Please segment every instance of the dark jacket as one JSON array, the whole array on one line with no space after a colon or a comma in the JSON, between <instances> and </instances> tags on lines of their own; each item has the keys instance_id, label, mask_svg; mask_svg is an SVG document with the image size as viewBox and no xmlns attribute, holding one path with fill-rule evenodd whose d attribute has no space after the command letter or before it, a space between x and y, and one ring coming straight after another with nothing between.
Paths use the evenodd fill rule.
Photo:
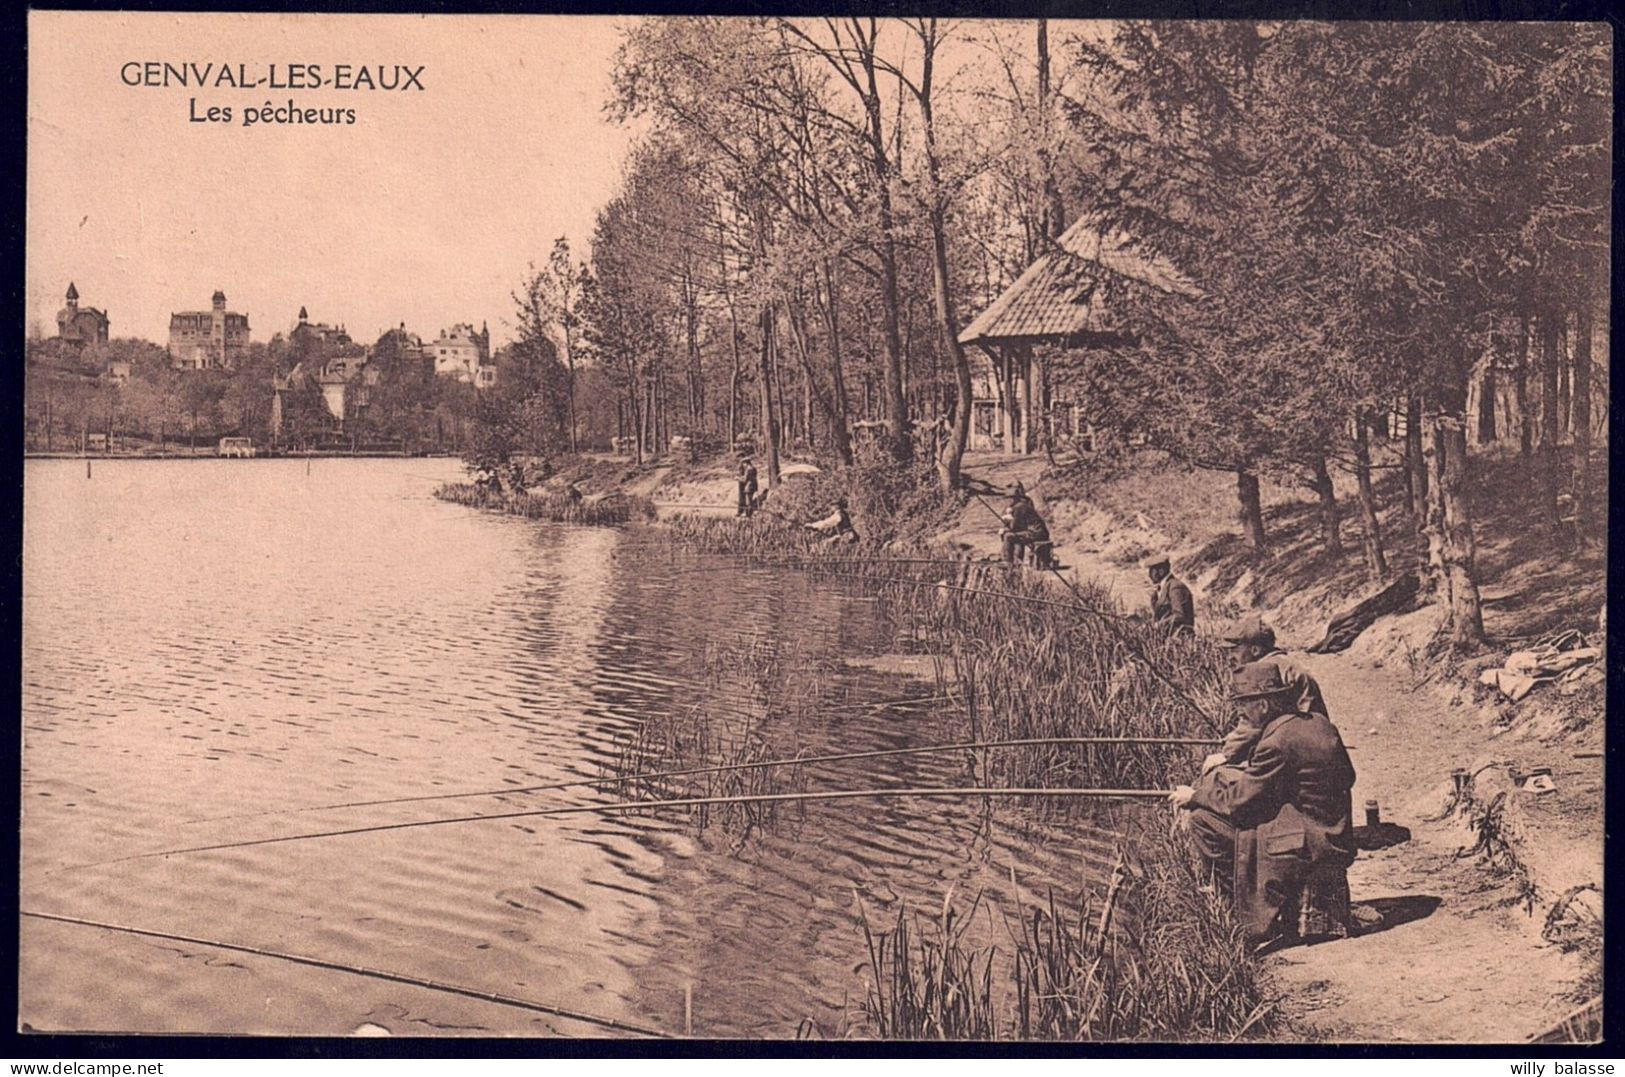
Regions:
<instances>
[{"instance_id":1,"label":"dark jacket","mask_svg":"<svg viewBox=\"0 0 1625 1077\"><path fill-rule=\"evenodd\" d=\"M1329 715L1317 681L1288 658L1284 651L1277 649L1259 658L1258 662L1273 662L1278 668L1281 681L1295 692L1296 709L1299 713ZM1243 719L1225 738L1218 752L1230 763L1243 763L1262 730Z\"/></svg>"},{"instance_id":2,"label":"dark jacket","mask_svg":"<svg viewBox=\"0 0 1625 1077\"><path fill-rule=\"evenodd\" d=\"M1022 534L1026 538L1033 541L1046 541L1049 537L1047 527L1030 498L1023 497L1013 499L1007 514L1010 524L1009 531Z\"/></svg>"},{"instance_id":3,"label":"dark jacket","mask_svg":"<svg viewBox=\"0 0 1625 1077\"><path fill-rule=\"evenodd\" d=\"M1189 588L1176 577L1170 574L1162 579L1153 589L1151 604L1154 622L1191 631L1194 626L1194 603Z\"/></svg>"},{"instance_id":4,"label":"dark jacket","mask_svg":"<svg viewBox=\"0 0 1625 1077\"><path fill-rule=\"evenodd\" d=\"M1328 864L1346 867L1354 858L1351 792L1356 775L1336 727L1323 715L1294 713L1278 716L1267 723L1245 767L1222 765L1200 778L1190 804L1226 817L1236 828L1234 889L1238 919L1256 936L1267 933L1281 906L1313 866Z\"/></svg>"}]
</instances>

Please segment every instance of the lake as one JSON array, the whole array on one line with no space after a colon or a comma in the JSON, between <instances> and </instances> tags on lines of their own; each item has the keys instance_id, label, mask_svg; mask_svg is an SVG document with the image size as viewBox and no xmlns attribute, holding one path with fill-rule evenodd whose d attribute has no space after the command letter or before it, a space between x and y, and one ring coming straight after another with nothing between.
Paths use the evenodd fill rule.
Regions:
<instances>
[{"instance_id":1,"label":"lake","mask_svg":"<svg viewBox=\"0 0 1625 1077\"><path fill-rule=\"evenodd\" d=\"M861 1034L867 969L860 910L882 927L905 905L935 914L947 892L1005 897L1013 872L1023 888L1077 891L1085 870L1060 841L987 823L978 803L859 799L783 809L773 825L748 832L666 811L478 820L261 844L260 839L621 800L617 788L506 791L603 776L635 738L714 761L749 739L767 756L932 744L962 736L915 662L874 661L904 649L885 609L857 586L676 552L656 532L560 527L438 502L432 489L461 475L456 461L420 459L97 461L31 460L25 466L21 909L87 923L22 917L20 1021L37 1030L296 1035L617 1035L615 1029L446 988L533 1002L657 1031L719 1037ZM963 785L966 759L940 754L801 767L798 788Z\"/></svg>"}]
</instances>

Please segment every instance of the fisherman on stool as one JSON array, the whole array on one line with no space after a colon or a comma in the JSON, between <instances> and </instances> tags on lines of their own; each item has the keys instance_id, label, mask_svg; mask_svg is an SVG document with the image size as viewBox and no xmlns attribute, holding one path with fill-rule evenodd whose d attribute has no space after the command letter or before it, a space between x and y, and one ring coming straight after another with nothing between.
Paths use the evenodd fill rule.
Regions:
<instances>
[{"instance_id":1,"label":"fisherman on stool","mask_svg":"<svg viewBox=\"0 0 1625 1077\"><path fill-rule=\"evenodd\" d=\"M1190 833L1221 894L1234 901L1238 918L1252 940L1261 944L1348 934L1349 916L1346 871L1355 854L1350 802L1355 773L1337 729L1324 715L1297 711L1298 688L1285 682L1275 662L1253 662L1234 671L1232 693L1244 720L1262 731L1247 759L1239 765L1220 765L1204 773L1195 786L1180 785L1169 797L1178 808L1187 810Z\"/></svg>"},{"instance_id":2,"label":"fisherman on stool","mask_svg":"<svg viewBox=\"0 0 1625 1077\"><path fill-rule=\"evenodd\" d=\"M1018 481L1013 489L1009 508L1002 518L1003 528L1000 533L1003 558L1007 563L1016 564L1026 551L1031 551L1036 567L1047 568L1052 564L1052 545L1047 526L1026 492L1023 484Z\"/></svg>"}]
</instances>

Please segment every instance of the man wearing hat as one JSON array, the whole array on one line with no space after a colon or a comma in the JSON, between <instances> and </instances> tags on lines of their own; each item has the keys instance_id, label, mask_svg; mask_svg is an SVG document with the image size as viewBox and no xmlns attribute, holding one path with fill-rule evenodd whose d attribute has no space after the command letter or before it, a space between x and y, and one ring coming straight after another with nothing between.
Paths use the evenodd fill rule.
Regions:
<instances>
[{"instance_id":1,"label":"man wearing hat","mask_svg":"<svg viewBox=\"0 0 1625 1077\"><path fill-rule=\"evenodd\" d=\"M1152 555L1143 563L1148 572L1152 585L1150 604L1154 623L1170 630L1175 634L1190 635L1194 629L1194 604L1189 588L1171 573L1170 559L1165 555Z\"/></svg>"},{"instance_id":2,"label":"man wearing hat","mask_svg":"<svg viewBox=\"0 0 1625 1077\"><path fill-rule=\"evenodd\" d=\"M804 526L808 529L820 533L825 542L857 542L859 537L852 523L847 499L842 497L837 500L835 509L829 516Z\"/></svg>"},{"instance_id":3,"label":"man wearing hat","mask_svg":"<svg viewBox=\"0 0 1625 1077\"><path fill-rule=\"evenodd\" d=\"M1221 893L1234 899L1238 918L1253 938L1296 935L1296 924L1277 927L1276 920L1283 906L1318 879L1328 882L1319 890L1340 894L1346 907L1346 869L1355 856L1350 797L1356 775L1337 729L1324 715L1295 710L1296 690L1282 679L1279 667L1270 662L1253 662L1234 672L1232 696L1248 721L1262 729L1256 746L1243 766L1220 765L1202 776L1194 786L1178 786L1170 798L1178 808L1189 811L1190 832Z\"/></svg>"},{"instance_id":4,"label":"man wearing hat","mask_svg":"<svg viewBox=\"0 0 1625 1077\"><path fill-rule=\"evenodd\" d=\"M1001 533L1003 555L1006 562L1015 563L1023 547L1036 550L1051 540L1046 524L1027 495L1023 484L1019 481L1014 485L1009 508L1003 518L1005 526Z\"/></svg>"},{"instance_id":5,"label":"man wearing hat","mask_svg":"<svg viewBox=\"0 0 1625 1077\"><path fill-rule=\"evenodd\" d=\"M1296 709L1301 713L1330 716L1317 681L1289 659L1284 651L1277 647L1273 630L1256 615L1247 615L1221 632L1221 638L1229 647L1232 670L1238 670L1251 663L1268 662L1278 669L1282 682L1292 691ZM1217 751L1205 758L1203 765L1204 773L1219 765L1242 763L1262 730L1243 718L1226 737Z\"/></svg>"}]
</instances>

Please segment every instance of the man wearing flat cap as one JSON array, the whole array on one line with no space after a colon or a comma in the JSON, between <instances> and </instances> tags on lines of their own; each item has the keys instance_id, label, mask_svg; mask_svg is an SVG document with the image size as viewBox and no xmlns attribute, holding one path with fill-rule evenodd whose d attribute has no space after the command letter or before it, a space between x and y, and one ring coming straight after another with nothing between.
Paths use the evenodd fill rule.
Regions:
<instances>
[{"instance_id":1,"label":"man wearing flat cap","mask_svg":"<svg viewBox=\"0 0 1625 1077\"><path fill-rule=\"evenodd\" d=\"M1253 662L1234 672L1232 697L1247 719L1263 731L1244 765L1221 765L1204 774L1194 786L1179 786L1170 798L1177 807L1189 811L1190 832L1221 893L1233 898L1239 920L1254 939L1296 934L1296 924L1276 925L1278 914L1312 876L1337 880L1346 905L1346 869L1355 856L1351 814L1351 792L1356 775L1337 729L1324 715L1297 711L1294 689L1283 681L1279 668L1271 662Z\"/></svg>"},{"instance_id":2,"label":"man wearing flat cap","mask_svg":"<svg viewBox=\"0 0 1625 1077\"><path fill-rule=\"evenodd\" d=\"M1170 559L1165 555L1153 555L1142 563L1147 570L1152 584L1150 603L1154 623L1169 630L1174 634L1191 635L1194 630L1194 603L1189 588L1171 573Z\"/></svg>"},{"instance_id":3,"label":"man wearing flat cap","mask_svg":"<svg viewBox=\"0 0 1625 1077\"><path fill-rule=\"evenodd\" d=\"M1330 716L1317 681L1294 663L1276 644L1273 630L1256 615L1247 615L1221 632L1221 638L1228 647L1233 671L1252 663L1265 661L1276 667L1284 684L1292 691L1295 707L1300 713ZM1262 731L1243 717L1226 737L1218 750L1208 756L1203 763L1204 773L1218 765L1243 763Z\"/></svg>"}]
</instances>

